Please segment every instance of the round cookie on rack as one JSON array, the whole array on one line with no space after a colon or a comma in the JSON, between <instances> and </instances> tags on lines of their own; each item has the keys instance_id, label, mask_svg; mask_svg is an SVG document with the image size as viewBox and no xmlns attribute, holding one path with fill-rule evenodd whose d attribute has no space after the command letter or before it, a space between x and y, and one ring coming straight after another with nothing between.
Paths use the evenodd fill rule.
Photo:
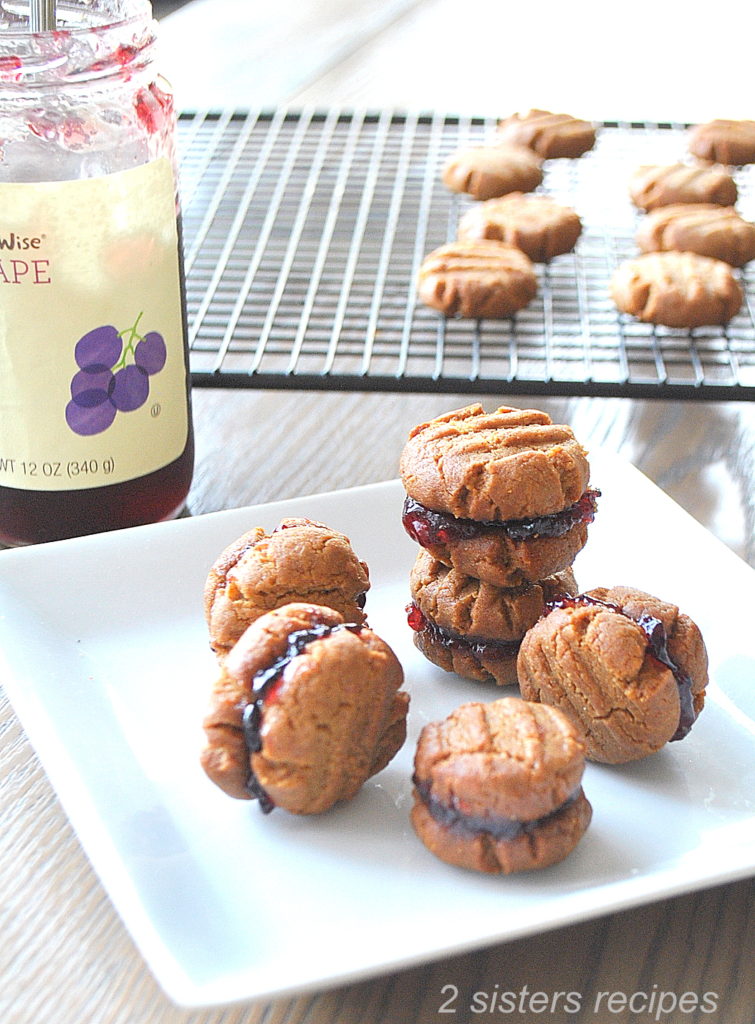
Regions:
<instances>
[{"instance_id":1,"label":"round cookie on rack","mask_svg":"<svg viewBox=\"0 0 755 1024\"><path fill-rule=\"evenodd\" d=\"M689 152L699 159L729 165L739 166L755 162L755 120L715 119L695 126L689 132L688 144Z\"/></svg>"},{"instance_id":2,"label":"round cookie on rack","mask_svg":"<svg viewBox=\"0 0 755 1024\"><path fill-rule=\"evenodd\" d=\"M497 137L503 142L523 145L531 149L543 159L564 158L577 158L593 148L597 139L595 127L591 122L566 114L537 109L531 109L523 113L516 113L499 121L497 127Z\"/></svg>"},{"instance_id":3,"label":"round cookie on rack","mask_svg":"<svg viewBox=\"0 0 755 1024\"><path fill-rule=\"evenodd\" d=\"M266 612L295 601L305 601L335 609L349 622L361 624L365 621L364 607L366 594L370 587L368 566L354 554L348 537L319 522L302 517L286 517L269 535L261 526L246 532L220 554L208 573L204 590L204 608L213 650L220 656L227 654L250 623Z\"/></svg>"},{"instance_id":4,"label":"round cookie on rack","mask_svg":"<svg viewBox=\"0 0 755 1024\"><path fill-rule=\"evenodd\" d=\"M392 649L369 628L346 623L333 609L295 602L256 618L221 664L203 725L207 741L200 759L207 776L227 794L237 799L257 799L263 813L279 807L295 814L318 814L355 795L364 783L388 764L405 741L409 695L402 691L403 671Z\"/></svg>"},{"instance_id":5,"label":"round cookie on rack","mask_svg":"<svg viewBox=\"0 0 755 1024\"><path fill-rule=\"evenodd\" d=\"M542 162L538 156L525 146L499 145L479 145L462 148L452 153L443 166L441 175L443 183L451 191L468 194L474 199L485 200L517 191L528 192L540 185L543 179Z\"/></svg>"},{"instance_id":6,"label":"round cookie on rack","mask_svg":"<svg viewBox=\"0 0 755 1024\"><path fill-rule=\"evenodd\" d=\"M544 613L548 602L577 593L578 588L571 568L533 583L526 583L514 588L500 588L460 573L435 559L426 551L420 550L410 575L411 604L408 609L408 622L414 633L414 644L430 662L445 670L473 680L505 686L517 684L516 663L520 643L525 634Z\"/></svg>"},{"instance_id":7,"label":"round cookie on rack","mask_svg":"<svg viewBox=\"0 0 755 1024\"><path fill-rule=\"evenodd\" d=\"M403 525L411 537L438 560L464 574L502 588L539 580L569 567L586 542L588 524L594 519L597 492L589 488L589 466L586 453L568 426L557 425L543 412L502 407L488 414L476 403L419 425L412 430L400 456L400 474L407 494L403 511Z\"/></svg>"},{"instance_id":8,"label":"round cookie on rack","mask_svg":"<svg viewBox=\"0 0 755 1024\"><path fill-rule=\"evenodd\" d=\"M631 587L595 588L585 594L560 600L528 631L520 647L517 669L523 698L550 704L567 714L585 734L588 759L606 763L623 763L654 754L670 741L684 739L702 709L708 677L706 649L698 626L674 605Z\"/></svg>"},{"instance_id":9,"label":"round cookie on rack","mask_svg":"<svg viewBox=\"0 0 755 1024\"><path fill-rule=\"evenodd\" d=\"M564 859L576 846L590 823L593 812L581 786L585 760L584 739L567 717L554 708L513 698L502 698L490 703L463 703L444 720L427 724L420 734L414 759L412 825L423 844L439 859L453 865L490 874L504 874L547 867Z\"/></svg>"},{"instance_id":10,"label":"round cookie on rack","mask_svg":"<svg viewBox=\"0 0 755 1024\"><path fill-rule=\"evenodd\" d=\"M663 206L694 203L714 204L731 207L737 200L738 190L735 180L726 168L720 165L692 165L677 163L668 165L642 165L635 170L629 181L629 193L634 205L645 211L651 211Z\"/></svg>"},{"instance_id":11,"label":"round cookie on rack","mask_svg":"<svg viewBox=\"0 0 755 1024\"><path fill-rule=\"evenodd\" d=\"M581 219L573 209L563 205L544 195L527 195L517 192L474 205L461 216L458 227L458 239L467 241L495 239L520 248L533 262L544 263L573 249L582 231Z\"/></svg>"},{"instance_id":12,"label":"round cookie on rack","mask_svg":"<svg viewBox=\"0 0 755 1024\"><path fill-rule=\"evenodd\" d=\"M644 322L678 328L725 324L734 317L742 305L744 294L729 265L723 261L689 252L651 252L623 262L614 273L610 288L612 297L618 309Z\"/></svg>"},{"instance_id":13,"label":"round cookie on rack","mask_svg":"<svg viewBox=\"0 0 755 1024\"><path fill-rule=\"evenodd\" d=\"M742 267L755 257L755 225L741 217L735 208L711 204L676 204L659 208L643 218L636 235L636 242L642 252L667 251L687 251L721 260L734 267Z\"/></svg>"},{"instance_id":14,"label":"round cookie on rack","mask_svg":"<svg viewBox=\"0 0 755 1024\"><path fill-rule=\"evenodd\" d=\"M493 240L452 242L435 249L424 258L419 270L417 288L420 300L426 305L437 310L447 317L500 319L510 316L528 305L537 294L537 275L531 260L517 247Z\"/></svg>"}]
</instances>

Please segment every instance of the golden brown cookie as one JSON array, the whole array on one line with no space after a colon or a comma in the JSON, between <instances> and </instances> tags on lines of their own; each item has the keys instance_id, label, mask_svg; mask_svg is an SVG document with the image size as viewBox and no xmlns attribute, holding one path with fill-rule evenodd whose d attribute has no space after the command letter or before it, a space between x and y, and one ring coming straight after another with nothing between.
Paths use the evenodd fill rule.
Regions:
<instances>
[{"instance_id":1,"label":"golden brown cookie","mask_svg":"<svg viewBox=\"0 0 755 1024\"><path fill-rule=\"evenodd\" d=\"M525 254L515 247L497 241L484 240L475 242L460 241L441 246L426 256L419 270L418 293L422 302L449 317L456 316L467 318L504 318L527 306L537 293L537 277L533 264Z\"/></svg>"},{"instance_id":2,"label":"golden brown cookie","mask_svg":"<svg viewBox=\"0 0 755 1024\"><path fill-rule=\"evenodd\" d=\"M549 866L564 859L574 849L589 825L593 811L582 789L585 747L579 731L556 709L511 698L503 698L488 704L474 703L463 704L442 721L428 723L421 732L415 754L414 803L410 819L419 838L434 855L447 863L486 873L510 873Z\"/></svg>"},{"instance_id":3,"label":"golden brown cookie","mask_svg":"<svg viewBox=\"0 0 755 1024\"><path fill-rule=\"evenodd\" d=\"M568 114L558 113L537 109L531 109L523 113L516 113L498 122L497 135L501 141L525 146L531 149L544 159L561 158L577 158L594 147L596 140L596 132L593 124Z\"/></svg>"},{"instance_id":4,"label":"golden brown cookie","mask_svg":"<svg viewBox=\"0 0 755 1024\"><path fill-rule=\"evenodd\" d=\"M725 167L718 165L689 165L678 163L669 165L644 165L636 169L630 180L629 190L632 201L640 210L651 211L662 206L693 203L711 203L724 206L731 206L736 202L738 194L737 186L732 176Z\"/></svg>"},{"instance_id":5,"label":"golden brown cookie","mask_svg":"<svg viewBox=\"0 0 755 1024\"><path fill-rule=\"evenodd\" d=\"M291 602L302 601L334 608L350 622L360 624L365 621L363 608L370 585L367 565L357 558L347 537L319 522L300 517L287 517L269 534L259 527L245 533L222 552L210 570L205 584L204 605L212 649L221 656L227 653L252 621L266 612Z\"/></svg>"},{"instance_id":6,"label":"golden brown cookie","mask_svg":"<svg viewBox=\"0 0 755 1024\"><path fill-rule=\"evenodd\" d=\"M208 777L230 796L240 799L258 799L264 812L277 806L296 814L317 814L355 795L367 779L384 768L404 743L409 696L401 690L403 671L391 648L367 627L347 624L336 611L323 607L296 602L265 614L250 625L223 663L213 687L209 711L203 723L207 740L200 761Z\"/></svg>"},{"instance_id":7,"label":"golden brown cookie","mask_svg":"<svg viewBox=\"0 0 755 1024\"><path fill-rule=\"evenodd\" d=\"M688 145L690 153L700 159L728 165L743 165L755 162L755 120L716 119L696 126L689 132Z\"/></svg>"},{"instance_id":8,"label":"golden brown cookie","mask_svg":"<svg viewBox=\"0 0 755 1024\"><path fill-rule=\"evenodd\" d=\"M693 204L675 204L657 209L642 220L636 236L638 246L642 252L665 251L687 251L721 260L735 267L741 267L755 257L755 224L744 220L733 207L697 203Z\"/></svg>"},{"instance_id":9,"label":"golden brown cookie","mask_svg":"<svg viewBox=\"0 0 755 1024\"><path fill-rule=\"evenodd\" d=\"M527 632L519 650L518 671L522 697L558 707L577 724L586 737L588 758L599 762L622 763L643 758L661 749L668 741L683 739L702 710L707 679L707 654L698 626L675 606L631 587L596 588L574 599L564 599Z\"/></svg>"},{"instance_id":10,"label":"golden brown cookie","mask_svg":"<svg viewBox=\"0 0 755 1024\"><path fill-rule=\"evenodd\" d=\"M690 252L651 252L626 261L617 268L611 282L611 295L618 309L644 322L671 327L686 328L727 323L740 309L743 299L743 290L726 262Z\"/></svg>"},{"instance_id":11,"label":"golden brown cookie","mask_svg":"<svg viewBox=\"0 0 755 1024\"><path fill-rule=\"evenodd\" d=\"M587 486L590 472L586 453L568 426L554 424L549 416L541 411L503 406L488 414L478 402L439 416L412 429L400 457L401 478L410 497L430 508L456 517L498 522L559 512L569 507L581 497Z\"/></svg>"},{"instance_id":12,"label":"golden brown cookie","mask_svg":"<svg viewBox=\"0 0 755 1024\"><path fill-rule=\"evenodd\" d=\"M517 684L516 661L521 639L544 612L548 601L577 593L577 586L571 569L535 582L512 588L499 588L449 568L421 549L410 574L411 603L408 609L408 622L414 633L414 645L435 665L466 678L503 686Z\"/></svg>"},{"instance_id":13,"label":"golden brown cookie","mask_svg":"<svg viewBox=\"0 0 755 1024\"><path fill-rule=\"evenodd\" d=\"M510 588L537 581L568 568L587 542L589 524L594 519L598 492L588 489L579 500L560 513L501 522L482 523L437 512L407 497L402 512L402 521L409 536L419 544L434 558L460 573L502 588Z\"/></svg>"},{"instance_id":14,"label":"golden brown cookie","mask_svg":"<svg viewBox=\"0 0 755 1024\"><path fill-rule=\"evenodd\" d=\"M585 451L567 426L554 425L546 413L504 407L487 414L478 403L415 426L400 456L400 473L407 495L401 519L408 534L435 558L463 574L504 588L539 580L569 567L586 542L588 525L594 518L597 492L588 489L589 467Z\"/></svg>"},{"instance_id":15,"label":"golden brown cookie","mask_svg":"<svg viewBox=\"0 0 755 1024\"><path fill-rule=\"evenodd\" d=\"M528 196L521 193L512 193L504 197L493 199L474 205L462 215L458 227L458 238L467 241L490 239L501 241L519 248L534 262L546 262L573 249L581 233L582 227L580 219L574 210L556 202L549 197L540 195Z\"/></svg>"},{"instance_id":16,"label":"golden brown cookie","mask_svg":"<svg viewBox=\"0 0 755 1024\"><path fill-rule=\"evenodd\" d=\"M450 191L467 194L478 200L485 200L512 192L530 192L542 183L543 176L540 158L525 146L497 145L479 145L459 149L448 158L442 170L442 181Z\"/></svg>"}]
</instances>

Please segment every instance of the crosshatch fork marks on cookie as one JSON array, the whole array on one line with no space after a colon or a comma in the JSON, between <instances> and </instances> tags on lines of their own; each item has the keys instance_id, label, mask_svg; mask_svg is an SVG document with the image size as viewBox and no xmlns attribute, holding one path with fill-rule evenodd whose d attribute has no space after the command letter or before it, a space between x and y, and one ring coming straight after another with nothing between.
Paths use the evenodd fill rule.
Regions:
<instances>
[{"instance_id":1,"label":"crosshatch fork marks on cookie","mask_svg":"<svg viewBox=\"0 0 755 1024\"><path fill-rule=\"evenodd\" d=\"M489 140L496 126L493 120L380 111L238 111L184 112L178 124L192 380L195 386L370 391L474 393L755 400L755 268L737 272L746 292L742 309L727 326L684 330L648 326L618 312L609 296L609 279L620 261L637 253L634 238L640 216L628 199L631 172L642 163L670 163L686 159L686 124L601 123L596 148L577 160L548 160L541 191L578 210L584 229L575 251L538 267L539 293L529 307L502 321L447 320L416 300L415 285L419 264L429 251L455 237L458 219L474 200L448 192L439 176L444 161L457 147ZM746 219L755 219L754 166L734 170L739 190L738 210Z\"/></svg>"}]
</instances>

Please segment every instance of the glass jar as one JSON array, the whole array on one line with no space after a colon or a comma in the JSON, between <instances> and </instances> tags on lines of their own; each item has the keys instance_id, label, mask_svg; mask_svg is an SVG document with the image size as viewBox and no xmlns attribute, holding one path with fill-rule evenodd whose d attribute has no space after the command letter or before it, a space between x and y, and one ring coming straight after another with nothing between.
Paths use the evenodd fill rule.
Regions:
<instances>
[{"instance_id":1,"label":"glass jar","mask_svg":"<svg viewBox=\"0 0 755 1024\"><path fill-rule=\"evenodd\" d=\"M0 15L0 542L13 545L53 540L174 518L183 508L193 475L194 449L190 402L184 282L175 153L175 114L170 88L154 69L156 26L148 0L59 0L55 31L30 32L24 7L5 4Z\"/></svg>"}]
</instances>

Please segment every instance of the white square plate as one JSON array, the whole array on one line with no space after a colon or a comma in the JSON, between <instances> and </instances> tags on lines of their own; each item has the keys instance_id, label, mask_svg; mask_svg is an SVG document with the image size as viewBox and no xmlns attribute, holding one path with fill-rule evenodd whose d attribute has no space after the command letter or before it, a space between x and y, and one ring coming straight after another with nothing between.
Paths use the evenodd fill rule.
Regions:
<instances>
[{"instance_id":1,"label":"white square plate","mask_svg":"<svg viewBox=\"0 0 755 1024\"><path fill-rule=\"evenodd\" d=\"M755 573L631 466L597 451L591 456L594 483L603 493L587 546L574 565L580 587L629 583L678 604L701 626L710 654L711 680L707 705L688 737L641 762L619 767L588 765L583 786L595 812L589 831L567 861L546 870L508 877L484 877L439 863L417 840L409 824L412 758L419 729L467 700L492 699L509 692L461 680L430 665L415 650L405 616L408 575L416 550L399 523L403 494L398 481L0 554L0 669L11 699L105 888L158 980L174 1001L185 1006L215 1005L329 986L749 875L755 868L754 629ZM255 803L231 800L206 779L198 764L202 718L214 671L201 608L206 571L222 548L255 524L270 529L291 513L317 518L346 533L372 573L367 606L371 626L392 645L404 666L411 702L408 743L389 766L365 786L355 800L317 818L300 818L278 811L264 817Z\"/></svg>"}]
</instances>

